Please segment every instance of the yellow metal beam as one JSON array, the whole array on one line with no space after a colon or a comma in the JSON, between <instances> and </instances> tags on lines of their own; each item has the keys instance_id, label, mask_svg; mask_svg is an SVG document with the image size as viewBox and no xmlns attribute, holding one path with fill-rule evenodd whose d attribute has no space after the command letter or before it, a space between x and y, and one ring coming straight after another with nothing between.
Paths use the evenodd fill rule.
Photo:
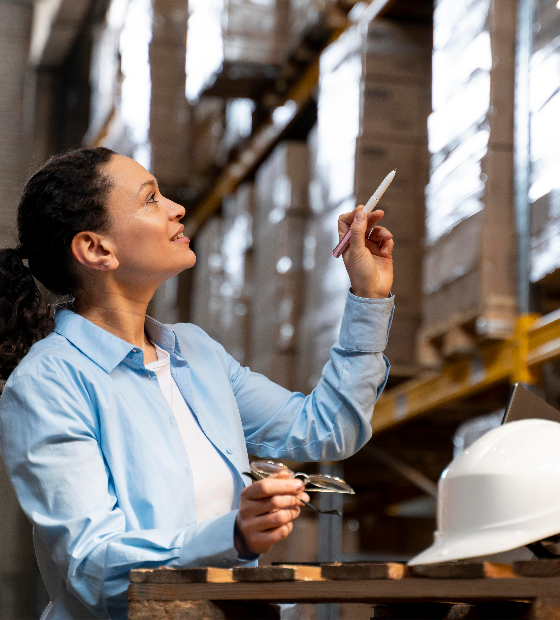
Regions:
<instances>
[{"instance_id":1,"label":"yellow metal beam","mask_svg":"<svg viewBox=\"0 0 560 620\"><path fill-rule=\"evenodd\" d=\"M275 120L271 114L268 119L252 137L235 162L226 167L219 177L212 190L201 202L193 215L185 222L185 233L188 237L192 238L204 223L220 206L224 197L231 195L280 138L289 126L288 120L283 122ZM319 71L319 59L316 59L306 70L300 79L289 92L283 103L290 115L290 120L296 117L310 99L318 81Z\"/></svg>"},{"instance_id":2,"label":"yellow metal beam","mask_svg":"<svg viewBox=\"0 0 560 620\"><path fill-rule=\"evenodd\" d=\"M560 357L560 310L544 316L534 321L528 333L528 351L527 362L530 367L541 364L544 362Z\"/></svg>"},{"instance_id":3,"label":"yellow metal beam","mask_svg":"<svg viewBox=\"0 0 560 620\"><path fill-rule=\"evenodd\" d=\"M317 85L319 77L319 66L320 60L318 57L304 72L300 78L289 91L280 105L286 106L289 117L281 121L271 113L266 121L254 134L235 162L231 163L222 171L210 193L206 195L196 209L194 214L188 218L185 224L185 234L192 239L195 234L208 218L219 208L224 198L232 194L243 181L249 176L256 166L277 143L299 113L310 100ZM358 20L370 21L382 13L395 0L370 0L369 4L360 15ZM338 39L343 32L354 25L354 21L346 20L345 26L334 28L329 44Z\"/></svg>"},{"instance_id":4,"label":"yellow metal beam","mask_svg":"<svg viewBox=\"0 0 560 620\"><path fill-rule=\"evenodd\" d=\"M441 372L408 381L384 393L375 408L372 424L374 434L381 432L416 418L428 415L445 406L465 400L496 385L515 382L532 383L537 381L541 363L560 357L560 311L539 318L535 315L526 315L519 317L514 335L511 339L500 342L492 342L482 346L480 354L472 358L448 364Z\"/></svg>"}]
</instances>

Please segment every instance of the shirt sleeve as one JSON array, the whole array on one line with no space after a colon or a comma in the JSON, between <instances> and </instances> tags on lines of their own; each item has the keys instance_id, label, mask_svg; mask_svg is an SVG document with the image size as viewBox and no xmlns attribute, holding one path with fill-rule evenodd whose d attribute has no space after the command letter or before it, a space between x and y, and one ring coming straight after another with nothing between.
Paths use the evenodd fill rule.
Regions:
<instances>
[{"instance_id":1,"label":"shirt sleeve","mask_svg":"<svg viewBox=\"0 0 560 620\"><path fill-rule=\"evenodd\" d=\"M230 377L240 412L249 453L259 456L304 461L324 461L345 459L358 451L371 437L371 420L375 404L387 381L389 364L383 353L386 346L394 307L394 297L383 299L369 299L356 297L349 291L338 340L332 347L329 360L325 366L318 384L310 394L293 393L275 384L261 375L241 366L229 355Z\"/></svg>"},{"instance_id":2,"label":"shirt sleeve","mask_svg":"<svg viewBox=\"0 0 560 620\"><path fill-rule=\"evenodd\" d=\"M118 504L111 477L98 441L100 429L87 380L68 365L58 363L55 369L45 370L44 365L22 372L16 371L5 386L0 408L0 450L18 500L48 552L68 590L98 618L126 618L129 571L134 568L215 566L228 567L241 563L234 546L234 528L237 510L193 526L175 529L132 530Z\"/></svg>"}]
</instances>

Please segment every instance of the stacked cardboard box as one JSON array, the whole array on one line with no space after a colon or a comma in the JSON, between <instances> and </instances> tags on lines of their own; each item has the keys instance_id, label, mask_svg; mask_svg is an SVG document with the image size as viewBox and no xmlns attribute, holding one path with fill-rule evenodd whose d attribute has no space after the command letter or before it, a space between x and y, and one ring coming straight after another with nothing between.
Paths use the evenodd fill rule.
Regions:
<instances>
[{"instance_id":1,"label":"stacked cardboard box","mask_svg":"<svg viewBox=\"0 0 560 620\"><path fill-rule=\"evenodd\" d=\"M288 19L290 0L275 0L264 2L257 0L230 0L227 4L227 28L223 31L224 59L233 62L244 62L277 65L282 61L287 41L286 26Z\"/></svg>"},{"instance_id":2,"label":"stacked cardboard box","mask_svg":"<svg viewBox=\"0 0 560 620\"><path fill-rule=\"evenodd\" d=\"M222 72L227 75L230 87L236 89L235 82L246 85L259 80L274 79L277 75L277 67L282 64L315 25L335 22L340 25L344 23L343 14L336 8L337 0L227 0L189 0L189 30L187 38L187 94L190 101L196 101L202 93L215 85ZM227 96L247 96L246 92L231 93Z\"/></svg>"},{"instance_id":3,"label":"stacked cardboard box","mask_svg":"<svg viewBox=\"0 0 560 620\"><path fill-rule=\"evenodd\" d=\"M219 324L219 340L226 350L241 363L245 365L248 363L250 344L250 310L252 291L252 223L254 199L254 183L244 183L236 190L238 191L223 204L222 239L221 253L223 270L220 291L221 298Z\"/></svg>"},{"instance_id":4,"label":"stacked cardboard box","mask_svg":"<svg viewBox=\"0 0 560 620\"><path fill-rule=\"evenodd\" d=\"M253 297L251 307L251 352L250 365L253 370L260 372L289 389L296 390L299 385L296 369L297 346L303 298L303 252L306 221L309 215L308 185L309 181L307 147L304 142L287 141L279 144L257 173L256 182L256 205L254 221L254 246Z\"/></svg>"},{"instance_id":5,"label":"stacked cardboard box","mask_svg":"<svg viewBox=\"0 0 560 620\"><path fill-rule=\"evenodd\" d=\"M198 233L194 242L194 251L197 258L194 270L192 313L192 322L204 330L213 338L219 341L221 337L220 322L221 300L221 289L223 282L223 262L222 253L223 233L222 220L217 216L208 221Z\"/></svg>"},{"instance_id":6,"label":"stacked cardboard box","mask_svg":"<svg viewBox=\"0 0 560 620\"><path fill-rule=\"evenodd\" d=\"M393 232L396 240L394 293L399 301L387 353L393 367L393 374L408 375L415 371L415 340L421 314L421 266L424 208L423 192L428 176L427 136L426 123L430 108L430 89L431 29L377 19L364 31L350 30L326 50L322 57L318 107L318 129L309 135L312 166L310 198L315 216L309 226L305 245L308 280L302 338L309 359L301 362L302 373L307 369L307 382L310 387L316 384L331 347L337 338L349 282L342 260L333 259L331 252L338 241L337 222L339 216L366 202L387 173L398 167L397 176L379 205L387 213L382 223Z\"/></svg>"},{"instance_id":7,"label":"stacked cardboard box","mask_svg":"<svg viewBox=\"0 0 560 620\"><path fill-rule=\"evenodd\" d=\"M239 78L250 70L251 66L278 66L284 56L287 43L287 29L289 6L289 0L272 0L265 2L258 0L230 0L226 3L220 1L198 0L189 0L189 28L187 36L187 94L190 100L195 101L201 93L214 83L218 75L226 65L239 67Z\"/></svg>"},{"instance_id":8,"label":"stacked cardboard box","mask_svg":"<svg viewBox=\"0 0 560 620\"><path fill-rule=\"evenodd\" d=\"M515 37L516 11L512 0L473 0L460 4L452 0L437 0L434 13L433 96L433 112L429 120L430 181L426 191L427 223L427 247L424 266L423 289L423 353L430 359L434 343L444 357L473 350L477 337L499 338L510 335L514 325L515 309L515 250L513 204L513 122Z\"/></svg>"},{"instance_id":9,"label":"stacked cardboard box","mask_svg":"<svg viewBox=\"0 0 560 620\"><path fill-rule=\"evenodd\" d=\"M405 24L388 20L376 20L368 27L364 72L362 129L357 142L355 192L359 202L364 203L375 190L382 177L395 167L399 171L379 206L387 213L381 224L389 228L395 237L394 276L393 293L396 297L397 305L386 354L392 365L392 375L408 376L416 371L416 340L421 321L421 259L423 252L424 189L428 179L427 121L431 108L431 64L432 34L431 29L421 25Z\"/></svg>"},{"instance_id":10,"label":"stacked cardboard box","mask_svg":"<svg viewBox=\"0 0 560 620\"><path fill-rule=\"evenodd\" d=\"M150 113L150 138L152 157L152 171L160 184L165 187L169 198L175 199L177 188L188 185L192 175L191 147L192 137L191 111L185 96L185 59L186 53L185 46L188 12L183 0L153 0L154 13L152 39L149 47L150 73L152 83Z\"/></svg>"},{"instance_id":11,"label":"stacked cardboard box","mask_svg":"<svg viewBox=\"0 0 560 620\"><path fill-rule=\"evenodd\" d=\"M224 130L225 118L225 102L217 98L204 97L200 99L192 109L192 150L193 172L198 175L203 175L211 170L216 163Z\"/></svg>"},{"instance_id":12,"label":"stacked cardboard box","mask_svg":"<svg viewBox=\"0 0 560 620\"><path fill-rule=\"evenodd\" d=\"M291 51L296 47L305 35L308 30L320 22L327 23L331 20L339 18L339 14L336 11L336 0L290 0L288 31L288 49Z\"/></svg>"},{"instance_id":13,"label":"stacked cardboard box","mask_svg":"<svg viewBox=\"0 0 560 620\"><path fill-rule=\"evenodd\" d=\"M196 237L194 250L197 257L194 273L192 311L192 322L202 328L213 338L222 344L228 353L244 365L248 363L250 344L250 310L252 290L251 274L252 270L251 250L252 246L252 217L254 201L254 184L245 182L238 189L235 194L227 199L223 206L223 216L213 218L206 223Z\"/></svg>"},{"instance_id":14,"label":"stacked cardboard box","mask_svg":"<svg viewBox=\"0 0 560 620\"><path fill-rule=\"evenodd\" d=\"M532 165L530 182L529 201L531 205L531 252L530 279L543 285L552 295L545 295L543 311L553 310L558 303L558 291L560 287L560 187L558 179L558 164L560 157L559 125L557 121L560 102L560 95L558 91L560 79L557 68L560 54L560 42L557 35L560 24L560 13L554 4L546 3L541 0L537 2L539 19L539 28L534 28L533 54L530 66L531 131L530 160ZM555 298L552 306L547 305Z\"/></svg>"}]
</instances>

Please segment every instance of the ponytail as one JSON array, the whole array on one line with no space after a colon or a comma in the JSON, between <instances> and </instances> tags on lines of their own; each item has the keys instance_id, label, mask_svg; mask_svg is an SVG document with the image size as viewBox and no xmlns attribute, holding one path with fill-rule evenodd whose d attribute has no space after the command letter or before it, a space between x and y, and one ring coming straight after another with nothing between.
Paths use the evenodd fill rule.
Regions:
<instances>
[{"instance_id":1,"label":"ponytail","mask_svg":"<svg viewBox=\"0 0 560 620\"><path fill-rule=\"evenodd\" d=\"M0 255L0 379L5 381L33 344L50 333L54 326L51 310L44 302L29 268L25 266L17 249L1 249Z\"/></svg>"},{"instance_id":2,"label":"ponytail","mask_svg":"<svg viewBox=\"0 0 560 620\"><path fill-rule=\"evenodd\" d=\"M106 207L107 198L112 187L111 179L103 174L102 168L116 153L104 147L78 149L52 158L27 181L18 208L18 249L0 249L0 387L34 343L48 335L55 328L52 308L45 303L37 286L35 279L56 295L73 294L79 287L71 245L74 236L82 231L103 232L109 225L109 217ZM24 258L28 260L28 267L23 263Z\"/></svg>"}]
</instances>

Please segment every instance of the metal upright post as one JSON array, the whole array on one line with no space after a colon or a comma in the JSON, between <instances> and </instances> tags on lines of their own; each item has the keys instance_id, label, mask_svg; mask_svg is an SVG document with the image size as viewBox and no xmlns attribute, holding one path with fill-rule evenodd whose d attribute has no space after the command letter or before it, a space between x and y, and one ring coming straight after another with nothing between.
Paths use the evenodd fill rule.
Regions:
<instances>
[{"instance_id":1,"label":"metal upright post","mask_svg":"<svg viewBox=\"0 0 560 620\"><path fill-rule=\"evenodd\" d=\"M318 515L319 522L318 533L319 538L318 545L318 562L336 562L340 557L342 546L342 517L327 515ZM319 493L319 506L324 510L338 510L342 515L343 505L343 496L339 494ZM339 620L339 604L319 604L317 608L317 620ZM319 470L321 474L334 475L343 479L343 463L321 463Z\"/></svg>"},{"instance_id":2,"label":"metal upright post","mask_svg":"<svg viewBox=\"0 0 560 620\"><path fill-rule=\"evenodd\" d=\"M529 259L530 245L530 208L529 204L530 164L529 154L530 150L530 141L529 76L529 68L532 51L533 33L533 22L534 0L518 0L518 13L516 47L515 92L514 127L514 148L515 210L518 254L517 267L518 297L518 310L520 314L527 314L533 310L532 305L530 281L530 263Z\"/></svg>"}]
</instances>

